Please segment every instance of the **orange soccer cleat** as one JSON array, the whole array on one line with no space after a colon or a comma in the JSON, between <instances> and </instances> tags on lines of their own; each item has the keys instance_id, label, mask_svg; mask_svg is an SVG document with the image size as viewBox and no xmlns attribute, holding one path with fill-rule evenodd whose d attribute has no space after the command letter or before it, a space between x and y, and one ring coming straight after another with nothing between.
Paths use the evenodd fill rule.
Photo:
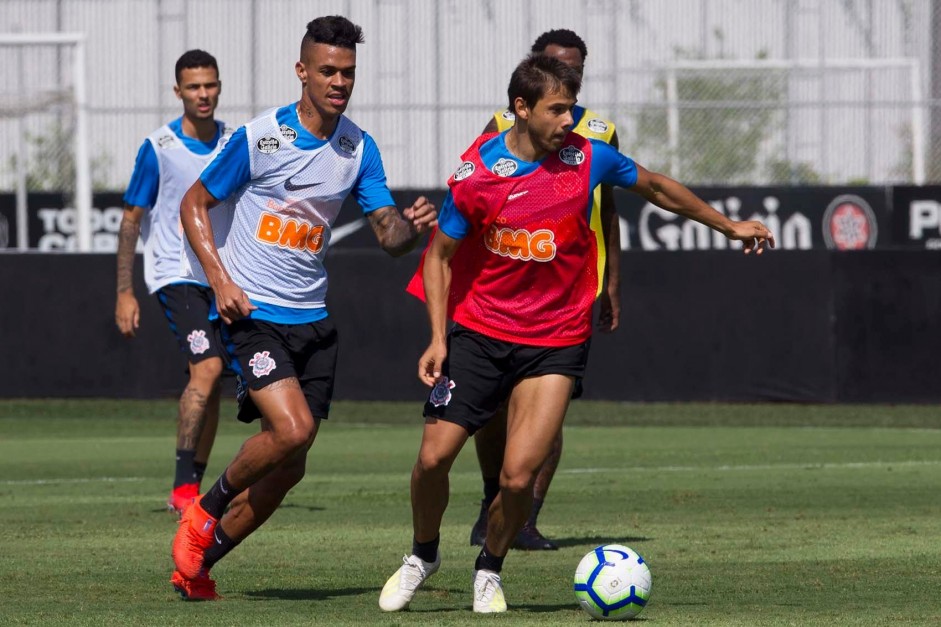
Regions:
<instances>
[{"instance_id":1,"label":"orange soccer cleat","mask_svg":"<svg viewBox=\"0 0 941 627\"><path fill-rule=\"evenodd\" d=\"M195 579L188 579L181 574L177 569L172 574L170 582L173 586L175 591L179 593L184 601L209 601L221 599L221 596L217 594L215 581L210 577L207 571L201 570Z\"/></svg>"},{"instance_id":2,"label":"orange soccer cleat","mask_svg":"<svg viewBox=\"0 0 941 627\"><path fill-rule=\"evenodd\" d=\"M187 507L192 504L199 495L199 483L191 483L178 486L173 489L167 503L168 510L176 514L180 518Z\"/></svg>"},{"instance_id":3,"label":"orange soccer cleat","mask_svg":"<svg viewBox=\"0 0 941 627\"><path fill-rule=\"evenodd\" d=\"M196 499L184 512L172 545L172 556L177 569L184 578L192 580L196 579L202 568L204 551L213 544L213 533L218 522L217 519L207 514Z\"/></svg>"}]
</instances>

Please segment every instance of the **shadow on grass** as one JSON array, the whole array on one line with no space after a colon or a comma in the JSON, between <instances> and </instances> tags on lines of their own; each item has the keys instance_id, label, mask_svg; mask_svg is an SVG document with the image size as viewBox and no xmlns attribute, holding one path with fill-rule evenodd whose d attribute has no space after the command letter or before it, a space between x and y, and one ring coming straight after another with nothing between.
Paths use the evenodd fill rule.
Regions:
<instances>
[{"instance_id":1,"label":"shadow on grass","mask_svg":"<svg viewBox=\"0 0 941 627\"><path fill-rule=\"evenodd\" d=\"M305 588L301 589L278 589L249 590L244 593L246 597L262 600L328 600L334 598L361 595L377 591L372 588L356 588L322 589Z\"/></svg>"},{"instance_id":2,"label":"shadow on grass","mask_svg":"<svg viewBox=\"0 0 941 627\"><path fill-rule=\"evenodd\" d=\"M294 503L282 503L279 507L279 509L300 509L312 512L323 511L327 508L321 507L323 506L306 505Z\"/></svg>"},{"instance_id":3,"label":"shadow on grass","mask_svg":"<svg viewBox=\"0 0 941 627\"><path fill-rule=\"evenodd\" d=\"M508 604L512 611L520 611L534 613L570 612L579 608L575 603L557 604L521 604L512 602Z\"/></svg>"},{"instance_id":4,"label":"shadow on grass","mask_svg":"<svg viewBox=\"0 0 941 627\"><path fill-rule=\"evenodd\" d=\"M643 536L632 536L615 538L604 536L586 536L582 537L573 537L551 538L560 548L569 547L585 546L589 548L592 548L606 544L615 544L630 545L636 543L648 542L654 538Z\"/></svg>"}]
</instances>

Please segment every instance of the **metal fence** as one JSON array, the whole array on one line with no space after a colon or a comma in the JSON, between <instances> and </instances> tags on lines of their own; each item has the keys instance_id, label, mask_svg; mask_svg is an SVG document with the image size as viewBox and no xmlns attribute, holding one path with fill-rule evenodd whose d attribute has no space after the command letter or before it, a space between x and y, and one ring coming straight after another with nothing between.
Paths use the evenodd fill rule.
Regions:
<instances>
[{"instance_id":1,"label":"metal fence","mask_svg":"<svg viewBox=\"0 0 941 627\"><path fill-rule=\"evenodd\" d=\"M264 109L296 100L300 91L293 69L306 23L317 15L345 14L364 28L367 42L359 48L357 86L348 115L377 139L393 188L441 187L465 148L504 101L508 76L538 34L551 28L572 28L585 39L589 50L581 102L617 123L621 149L641 163L692 184L873 184L941 182L941 0L389 0L0 0L2 33L85 33L87 45L88 164L95 189L123 189L129 177L137 149L147 133L181 113L172 91L174 61L186 48L204 48L218 57L223 85L219 117L237 126ZM71 189L77 110L70 52L0 46L0 190L13 190L19 181L32 189Z\"/></svg>"}]
</instances>

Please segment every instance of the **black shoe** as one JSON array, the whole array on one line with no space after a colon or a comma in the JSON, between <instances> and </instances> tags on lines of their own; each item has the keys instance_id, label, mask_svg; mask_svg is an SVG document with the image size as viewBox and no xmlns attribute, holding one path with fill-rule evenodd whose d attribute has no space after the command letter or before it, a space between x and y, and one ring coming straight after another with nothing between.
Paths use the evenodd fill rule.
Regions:
<instances>
[{"instance_id":1,"label":"black shoe","mask_svg":"<svg viewBox=\"0 0 941 627\"><path fill-rule=\"evenodd\" d=\"M470 546L483 546L486 538L489 507L484 501L481 501L481 508L478 518L472 528L470 536Z\"/></svg>"},{"instance_id":2,"label":"black shoe","mask_svg":"<svg viewBox=\"0 0 941 627\"><path fill-rule=\"evenodd\" d=\"M513 548L523 550L558 550L558 546L553 542L542 535L535 526L526 525L518 534L513 544Z\"/></svg>"}]
</instances>

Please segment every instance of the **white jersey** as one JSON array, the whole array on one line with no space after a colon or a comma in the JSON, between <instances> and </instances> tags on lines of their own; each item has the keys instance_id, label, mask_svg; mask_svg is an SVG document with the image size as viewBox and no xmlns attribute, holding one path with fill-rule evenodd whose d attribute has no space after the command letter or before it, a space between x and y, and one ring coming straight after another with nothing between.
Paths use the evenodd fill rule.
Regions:
<instances>
[{"instance_id":1,"label":"white jersey","mask_svg":"<svg viewBox=\"0 0 941 627\"><path fill-rule=\"evenodd\" d=\"M183 236L179 215L179 209L182 198L191 185L196 181L201 171L223 147L233 130L218 122L221 131L219 140L213 151L207 154L197 154L190 150L167 124L146 137L153 147L157 159L159 171L159 182L157 198L153 206L145 212L141 222L141 238L143 242L145 282L150 294L171 283L190 280L183 276L180 260Z\"/></svg>"},{"instance_id":2,"label":"white jersey","mask_svg":"<svg viewBox=\"0 0 941 627\"><path fill-rule=\"evenodd\" d=\"M252 300L289 308L310 309L325 307L327 277L323 261L335 221L343 203L356 183L362 163L364 140L362 129L342 115L333 134L324 145L308 151L294 146L296 131L286 126L280 128L276 118L277 109L272 109L246 125L251 180L209 211L216 246L223 264L233 280ZM185 246L187 269L197 281L207 280L188 242Z\"/></svg>"}]
</instances>

